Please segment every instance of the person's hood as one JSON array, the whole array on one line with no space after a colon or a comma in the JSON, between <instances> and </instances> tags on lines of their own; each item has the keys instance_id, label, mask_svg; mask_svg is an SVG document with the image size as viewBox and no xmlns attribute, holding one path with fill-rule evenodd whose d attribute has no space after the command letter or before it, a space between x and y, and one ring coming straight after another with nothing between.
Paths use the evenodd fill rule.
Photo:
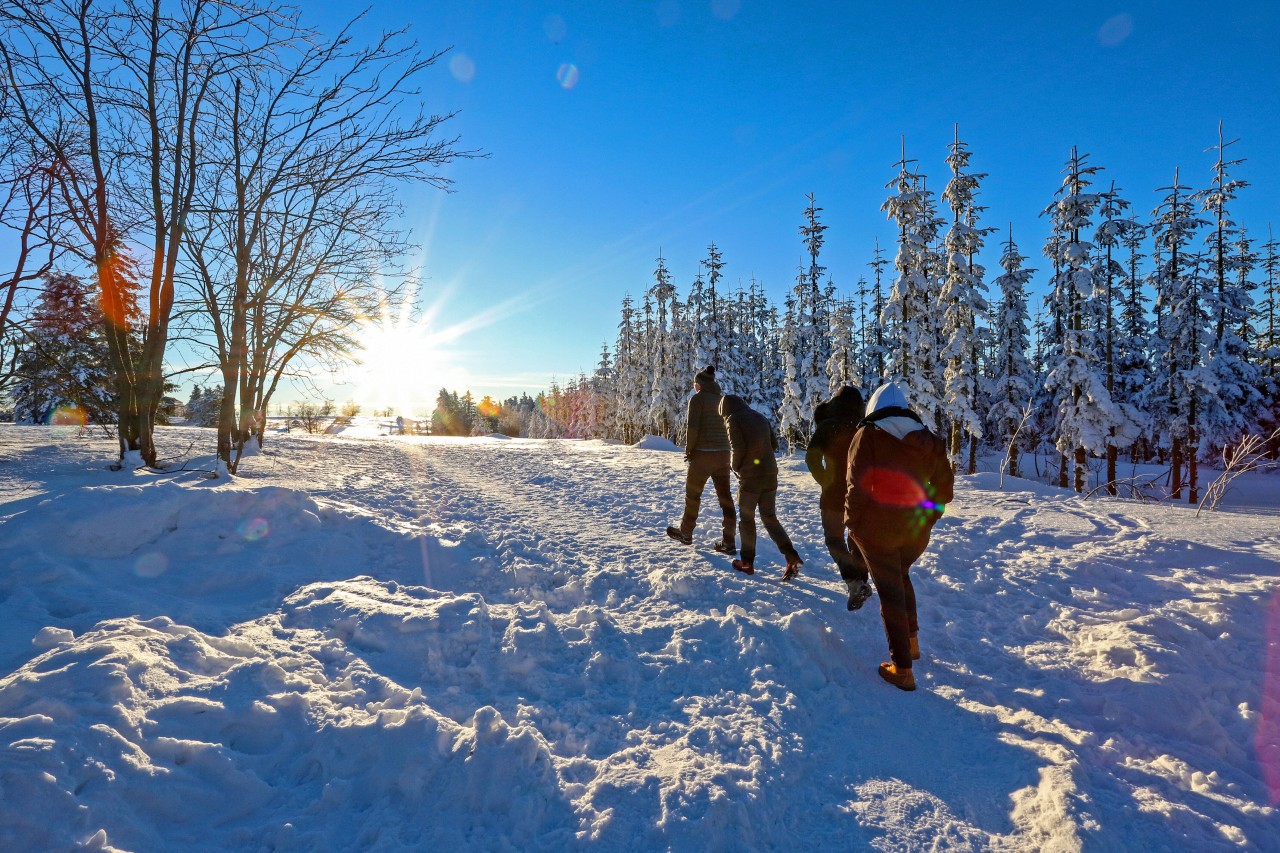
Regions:
<instances>
[{"instance_id":1,"label":"person's hood","mask_svg":"<svg viewBox=\"0 0 1280 853\"><path fill-rule=\"evenodd\" d=\"M749 408L743 399L739 396L730 394L723 396L719 404L718 411L721 417L726 418L739 413L749 410Z\"/></svg>"},{"instance_id":2,"label":"person's hood","mask_svg":"<svg viewBox=\"0 0 1280 853\"><path fill-rule=\"evenodd\" d=\"M923 423L919 419L908 407L905 395L896 383L890 381L877 388L868 402L864 423L872 423L878 428L900 439L917 430L924 429Z\"/></svg>"},{"instance_id":3,"label":"person's hood","mask_svg":"<svg viewBox=\"0 0 1280 853\"><path fill-rule=\"evenodd\" d=\"M879 411L891 408L908 408L908 404L904 393L895 382L887 382L876 389L867 404L866 413L869 416Z\"/></svg>"},{"instance_id":4,"label":"person's hood","mask_svg":"<svg viewBox=\"0 0 1280 853\"><path fill-rule=\"evenodd\" d=\"M840 388L831 398L815 408L815 420L821 420L842 417L862 417L864 400L861 393L854 386L846 385Z\"/></svg>"}]
</instances>

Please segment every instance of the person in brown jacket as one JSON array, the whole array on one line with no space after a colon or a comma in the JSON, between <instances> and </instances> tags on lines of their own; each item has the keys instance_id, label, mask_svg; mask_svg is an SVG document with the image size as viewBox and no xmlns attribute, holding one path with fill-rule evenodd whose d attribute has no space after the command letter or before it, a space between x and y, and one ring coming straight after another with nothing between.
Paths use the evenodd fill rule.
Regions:
<instances>
[{"instance_id":1,"label":"person in brown jacket","mask_svg":"<svg viewBox=\"0 0 1280 853\"><path fill-rule=\"evenodd\" d=\"M715 366L708 366L695 376L694 385L695 391L688 403L686 430L685 460L688 464L683 515L679 527L669 526L665 530L669 537L687 545L691 544L703 493L708 477L712 480L723 517L722 538L712 546L715 550L727 554L735 554L735 512L730 481L730 446L725 424L718 411L723 392L715 379Z\"/></svg>"},{"instance_id":2,"label":"person in brown jacket","mask_svg":"<svg viewBox=\"0 0 1280 853\"><path fill-rule=\"evenodd\" d=\"M753 575L756 552L756 535L755 518L758 507L761 520L771 538L787 561L783 580L793 580L798 574L803 562L776 515L776 496L778 485L778 470L776 457L778 438L767 418L747 406L746 402L734 395L726 395L721 400L719 410L724 419L732 450L731 468L739 479L738 501L739 525L742 546L741 559L732 561L734 569Z\"/></svg>"},{"instance_id":3,"label":"person in brown jacket","mask_svg":"<svg viewBox=\"0 0 1280 853\"><path fill-rule=\"evenodd\" d=\"M903 690L917 689L911 662L919 657L917 607L909 570L928 545L931 530L953 496L954 474L944 445L907 406L905 395L892 381L878 388L869 400L866 415L850 446L847 477L848 489L845 505L845 521L851 540L865 559L879 595L882 617L892 660L879 665L879 676Z\"/></svg>"}]
</instances>

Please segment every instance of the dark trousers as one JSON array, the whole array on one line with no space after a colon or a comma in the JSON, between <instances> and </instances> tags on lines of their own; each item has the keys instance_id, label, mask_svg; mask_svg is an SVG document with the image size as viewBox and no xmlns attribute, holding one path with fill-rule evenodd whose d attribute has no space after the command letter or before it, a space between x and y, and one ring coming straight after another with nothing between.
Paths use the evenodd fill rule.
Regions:
<instances>
[{"instance_id":1,"label":"dark trousers","mask_svg":"<svg viewBox=\"0 0 1280 853\"><path fill-rule=\"evenodd\" d=\"M826 547L837 566L841 578L846 581L864 582L868 580L868 569L862 556L856 547L850 547L846 540L846 528L844 522L844 495L842 490L838 496L838 501L834 498L829 500L824 492L820 507L822 525Z\"/></svg>"},{"instance_id":2,"label":"dark trousers","mask_svg":"<svg viewBox=\"0 0 1280 853\"><path fill-rule=\"evenodd\" d=\"M929 539L926 535L895 549L875 546L851 537L851 544L855 544L869 567L880 601L881 614L892 661L900 669L909 669L912 665L908 638L918 632L916 597L909 573L910 566L916 561L926 548Z\"/></svg>"},{"instance_id":3,"label":"dark trousers","mask_svg":"<svg viewBox=\"0 0 1280 853\"><path fill-rule=\"evenodd\" d=\"M755 522L755 516L758 508L761 520L770 537L789 563L800 557L776 515L776 501L777 489L776 481L772 484L764 484L757 486L744 482L740 484L738 498L739 520L739 530L741 538L741 560L747 564L752 564L756 555L757 532ZM754 488L763 489L757 492Z\"/></svg>"},{"instance_id":4,"label":"dark trousers","mask_svg":"<svg viewBox=\"0 0 1280 853\"><path fill-rule=\"evenodd\" d=\"M712 480L723 517L722 535L725 542L732 544L735 538L735 513L730 482L730 451L695 451L690 454L690 460L687 472L684 513L679 528L682 535L690 536L695 528L704 489L708 479Z\"/></svg>"}]
</instances>

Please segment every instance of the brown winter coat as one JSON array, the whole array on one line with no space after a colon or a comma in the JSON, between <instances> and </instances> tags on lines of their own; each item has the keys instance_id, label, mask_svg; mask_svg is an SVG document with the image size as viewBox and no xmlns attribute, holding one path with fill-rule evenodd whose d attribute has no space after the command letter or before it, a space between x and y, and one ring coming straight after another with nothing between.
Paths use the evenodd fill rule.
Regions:
<instances>
[{"instance_id":1,"label":"brown winter coat","mask_svg":"<svg viewBox=\"0 0 1280 853\"><path fill-rule=\"evenodd\" d=\"M775 454L778 449L778 439L770 423L764 416L753 410L737 395L728 395L723 398L720 409L727 430L732 451L731 468L741 478L744 488L758 492L776 489L778 468Z\"/></svg>"},{"instance_id":2,"label":"brown winter coat","mask_svg":"<svg viewBox=\"0 0 1280 853\"><path fill-rule=\"evenodd\" d=\"M865 423L856 433L849 450L847 477L848 490L845 502L845 524L855 539L877 548L892 549L927 540L929 532L953 497L954 476L943 441L922 426L900 438L871 422Z\"/></svg>"},{"instance_id":3,"label":"brown winter coat","mask_svg":"<svg viewBox=\"0 0 1280 853\"><path fill-rule=\"evenodd\" d=\"M699 382L700 390L691 396L688 402L685 451L687 457L695 451L716 451L725 452L731 450L725 424L717 411L722 397L721 387L712 379L705 379Z\"/></svg>"}]
</instances>

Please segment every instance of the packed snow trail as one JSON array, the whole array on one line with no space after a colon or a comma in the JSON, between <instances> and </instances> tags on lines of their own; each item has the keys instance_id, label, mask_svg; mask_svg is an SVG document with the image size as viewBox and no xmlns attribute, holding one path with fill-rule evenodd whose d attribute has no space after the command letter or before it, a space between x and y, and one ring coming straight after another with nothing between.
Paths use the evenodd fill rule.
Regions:
<instances>
[{"instance_id":1,"label":"packed snow trail","mask_svg":"<svg viewBox=\"0 0 1280 853\"><path fill-rule=\"evenodd\" d=\"M1195 518L1191 509L1083 499L1026 481L966 476L914 574L921 607L920 691L906 695L882 683L874 670L887 653L874 599L858 614L844 610L845 589L823 548L815 486L798 459L782 459L779 514L807 562L798 583L778 584L783 562L766 538L752 578L706 547L719 533L718 507L705 497L694 549L662 535L681 508L684 466L679 455L596 442L275 436L233 483L204 480L196 473L105 472L110 443L57 440L47 430L0 427L6 481L0 478L0 641L0 847L108 849L709 849L1277 849L1275 797L1261 758L1280 760L1280 674L1265 665L1280 546L1273 518L1242 513ZM206 430L165 430L166 441L207 440Z\"/></svg>"}]
</instances>

